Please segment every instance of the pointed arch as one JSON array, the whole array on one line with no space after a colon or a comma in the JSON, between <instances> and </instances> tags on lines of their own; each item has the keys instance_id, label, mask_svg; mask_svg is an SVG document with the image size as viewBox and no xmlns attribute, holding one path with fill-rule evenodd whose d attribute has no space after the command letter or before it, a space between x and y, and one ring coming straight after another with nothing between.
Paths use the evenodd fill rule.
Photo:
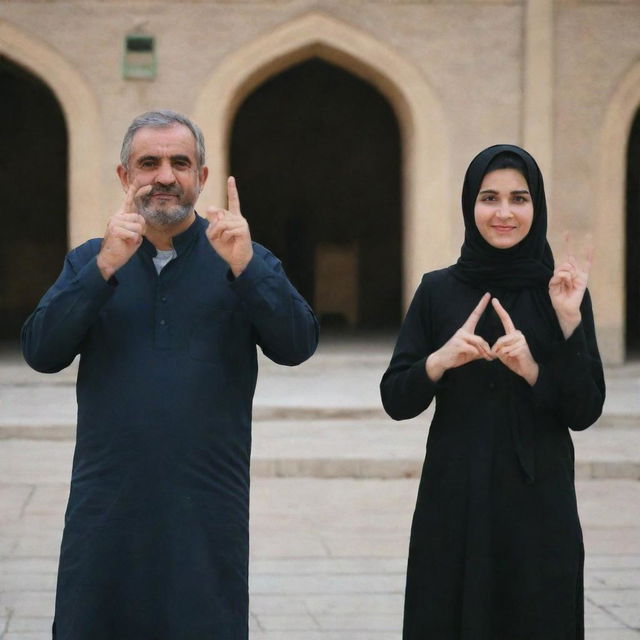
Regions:
<instances>
[{"instance_id":1,"label":"pointed arch","mask_svg":"<svg viewBox=\"0 0 640 640\"><path fill-rule=\"evenodd\" d=\"M68 239L71 247L90 237L102 234L103 221L101 208L102 198L102 189L100 172L102 156L102 141L98 102L82 75L53 48L5 21L0 19L0 52L16 64L28 70L39 78L53 91L64 113L68 133L69 165L68 169L69 185Z\"/></svg>"},{"instance_id":2,"label":"pointed arch","mask_svg":"<svg viewBox=\"0 0 640 640\"><path fill-rule=\"evenodd\" d=\"M395 50L364 32L321 13L313 12L288 22L228 55L213 72L201 90L194 109L194 118L202 127L207 141L211 176L202 196L204 202L221 203L225 202L224 181L227 171L227 153L231 126L235 112L246 96L266 79L297 63L312 57L319 57L362 78L374 86L388 99L396 113L401 129L404 169L403 188L404 194L403 231L404 261L404 298L407 302L424 271L447 264L450 259L451 217L442 214L448 210L447 188L449 184L449 153L444 112L422 74ZM437 216L438 224L431 224L430 215Z\"/></svg>"},{"instance_id":3,"label":"pointed arch","mask_svg":"<svg viewBox=\"0 0 640 640\"><path fill-rule=\"evenodd\" d=\"M598 144L597 160L594 166L595 216L594 230L598 253L606 257L607 269L601 268L595 270L590 287L596 308L599 327L599 339L606 361L613 364L623 363L625 356L625 311L626 297L625 274L625 228L626 206L625 200L627 149L632 125L640 104L640 61L637 61L619 82L608 102Z\"/></svg>"}]
</instances>

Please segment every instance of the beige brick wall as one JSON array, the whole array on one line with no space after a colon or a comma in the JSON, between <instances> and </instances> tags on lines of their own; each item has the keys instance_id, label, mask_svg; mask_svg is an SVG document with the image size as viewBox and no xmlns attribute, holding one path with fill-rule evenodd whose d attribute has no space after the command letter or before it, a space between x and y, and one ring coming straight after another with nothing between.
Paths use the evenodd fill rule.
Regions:
<instances>
[{"instance_id":1,"label":"beige brick wall","mask_svg":"<svg viewBox=\"0 0 640 640\"><path fill-rule=\"evenodd\" d=\"M0 54L34 71L55 90L70 121L71 243L101 232L107 216L119 205L121 195L114 171L123 132L133 115L152 107L169 107L191 114L205 114L212 80L226 67L237 69L238 51L251 51L254 57L246 66L278 69L274 34L310 14L327 17L325 40L336 34L329 47L338 58L342 48L350 56L346 68L370 78L394 104L405 134L405 153L412 153L413 172L405 181L410 239L405 274L407 296L421 271L454 260L462 238L459 194L463 173L470 158L483 147L498 142L521 143L534 121L529 105L550 99L550 125L544 127L550 141L551 238L558 252L561 229L602 231L595 239L599 255L592 285L606 358L613 363L623 360L624 279L620 264L624 211L620 139L634 114L633 68L640 63L640 4L635 0L554 0L550 14L551 57L525 60L527 4L525 0L312 0L72 1L0 0ZM123 37L136 29L156 37L158 73L155 81L125 81L121 75ZM611 157L612 197L603 199L599 182L604 147ZM552 84L531 102L532 83L525 76L549 67ZM612 109L619 109L619 132L605 122ZM226 167L216 166L209 198L220 196L213 183L223 175ZM226 104L212 104L229 122L232 96ZM424 233L441 225L447 219L436 244ZM221 146L220 157L224 157L224 140L207 140L210 148ZM632 85L623 96L615 94L626 78ZM396 75L384 54L400 63ZM267 42L265 50L251 49L252 42ZM419 104L432 105L422 114L415 110ZM602 227L605 213L610 216L611 225ZM245 93L254 81L247 73ZM434 159L445 165L434 172ZM618 143L608 149L607 136Z\"/></svg>"}]
</instances>

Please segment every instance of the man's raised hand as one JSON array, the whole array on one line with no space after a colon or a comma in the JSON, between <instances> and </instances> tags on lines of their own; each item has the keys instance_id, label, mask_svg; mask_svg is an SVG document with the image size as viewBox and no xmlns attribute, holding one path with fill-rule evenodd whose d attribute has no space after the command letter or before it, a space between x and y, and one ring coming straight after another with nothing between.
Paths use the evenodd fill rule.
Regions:
<instances>
[{"instance_id":1,"label":"man's raised hand","mask_svg":"<svg viewBox=\"0 0 640 640\"><path fill-rule=\"evenodd\" d=\"M493 346L491 350L493 356L498 359L511 370L522 377L532 386L537 380L539 369L531 354L524 334L516 328L508 313L503 307L497 298L492 298L492 304L502 323L506 334L500 337Z\"/></svg>"},{"instance_id":2,"label":"man's raised hand","mask_svg":"<svg viewBox=\"0 0 640 640\"><path fill-rule=\"evenodd\" d=\"M247 220L242 216L237 186L233 177L229 177L227 181L228 209L209 207L207 214L209 225L206 234L213 248L229 266L236 278L243 272L253 255L253 250L249 228Z\"/></svg>"},{"instance_id":3,"label":"man's raised hand","mask_svg":"<svg viewBox=\"0 0 640 640\"><path fill-rule=\"evenodd\" d=\"M490 346L482 337L475 334L476 327L491 297L489 293L486 293L461 327L441 348L434 352L427 358L426 365L427 374L433 382L437 382L448 369L456 368L474 360L482 358L489 360L493 359Z\"/></svg>"},{"instance_id":4,"label":"man's raised hand","mask_svg":"<svg viewBox=\"0 0 640 640\"><path fill-rule=\"evenodd\" d=\"M97 257L97 266L106 281L131 258L142 242L146 227L145 219L137 211L135 204L135 197L146 194L152 189L151 185L140 187L133 181L127 189L124 201L120 210L109 219L105 235L103 239L100 251Z\"/></svg>"}]
</instances>

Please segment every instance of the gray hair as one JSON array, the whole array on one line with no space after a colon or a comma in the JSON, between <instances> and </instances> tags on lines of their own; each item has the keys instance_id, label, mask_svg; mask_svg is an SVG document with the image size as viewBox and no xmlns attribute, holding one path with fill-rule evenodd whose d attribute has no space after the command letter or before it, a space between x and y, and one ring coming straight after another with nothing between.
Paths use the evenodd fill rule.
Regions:
<instances>
[{"instance_id":1,"label":"gray hair","mask_svg":"<svg viewBox=\"0 0 640 640\"><path fill-rule=\"evenodd\" d=\"M133 138L135 134L138 130L146 127L155 128L166 128L179 124L188 128L192 133L194 137L196 145L196 161L199 170L205 165L205 147L203 134L199 127L183 114L170 110L159 110L144 113L136 117L129 126L123 140L120 156L120 162L127 170L130 156Z\"/></svg>"}]
</instances>

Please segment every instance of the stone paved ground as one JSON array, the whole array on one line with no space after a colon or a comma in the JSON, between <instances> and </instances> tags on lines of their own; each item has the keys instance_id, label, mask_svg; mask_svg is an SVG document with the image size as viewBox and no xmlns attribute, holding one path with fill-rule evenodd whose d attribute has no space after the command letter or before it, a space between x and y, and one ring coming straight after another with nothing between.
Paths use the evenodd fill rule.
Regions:
<instances>
[{"instance_id":1,"label":"stone paved ground","mask_svg":"<svg viewBox=\"0 0 640 640\"><path fill-rule=\"evenodd\" d=\"M252 489L251 640L398 640L400 636L404 573L411 513L417 489L417 479L297 478L254 477ZM0 441L0 639L4 640L42 640L49 638L57 559L73 442L8 439ZM590 480L577 483L587 550L586 585L587 640L640 640L640 482L627 480Z\"/></svg>"},{"instance_id":2,"label":"stone paved ground","mask_svg":"<svg viewBox=\"0 0 640 640\"><path fill-rule=\"evenodd\" d=\"M389 337L379 341L324 342L315 358L298 368L277 367L263 359L256 393L251 518L252 551L251 574L251 640L399 640L408 535L427 430L427 417L399 424L383 416L376 387L392 348ZM74 366L53 377L30 372L14 349L0 348L0 640L42 640L49 639L58 553L69 480L74 430ZM587 640L640 640L640 364L607 371L608 394L605 414L599 425L575 436L579 501L587 551L586 578Z\"/></svg>"}]
</instances>

